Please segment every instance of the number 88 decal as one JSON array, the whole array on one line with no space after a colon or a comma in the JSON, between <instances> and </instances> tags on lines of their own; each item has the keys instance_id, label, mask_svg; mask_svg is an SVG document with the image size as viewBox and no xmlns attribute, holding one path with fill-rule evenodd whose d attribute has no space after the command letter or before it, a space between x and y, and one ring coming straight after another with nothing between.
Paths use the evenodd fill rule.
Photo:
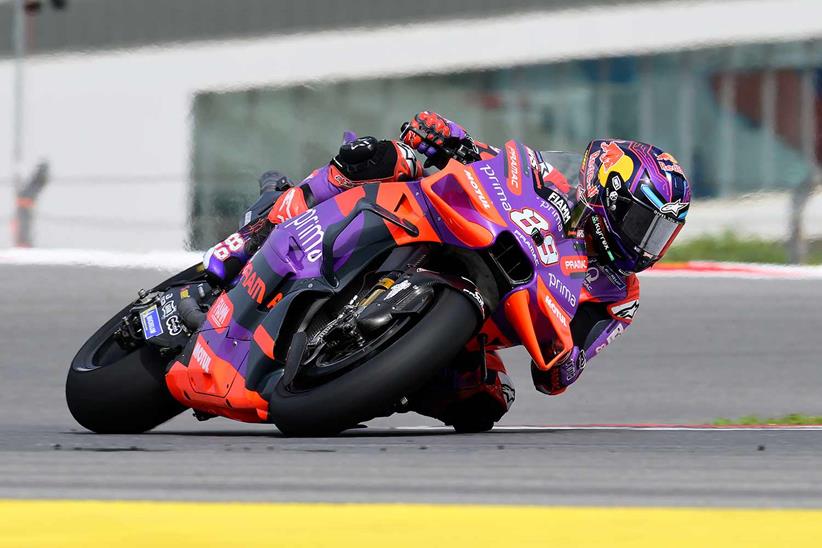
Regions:
<instances>
[{"instance_id":1,"label":"number 88 decal","mask_svg":"<svg viewBox=\"0 0 822 548\"><path fill-rule=\"evenodd\" d=\"M549 222L543 218L540 214L529 208L525 208L521 210L514 210L510 212L510 217L513 222L529 235L536 229L544 236L544 242L536 248L541 262L546 266L557 263L559 259L559 255L554 241Z\"/></svg>"},{"instance_id":2,"label":"number 88 decal","mask_svg":"<svg viewBox=\"0 0 822 548\"><path fill-rule=\"evenodd\" d=\"M228 259L231 253L239 251L242 247L244 243L242 236L238 233L234 233L228 237L214 248L214 256L221 261Z\"/></svg>"}]
</instances>

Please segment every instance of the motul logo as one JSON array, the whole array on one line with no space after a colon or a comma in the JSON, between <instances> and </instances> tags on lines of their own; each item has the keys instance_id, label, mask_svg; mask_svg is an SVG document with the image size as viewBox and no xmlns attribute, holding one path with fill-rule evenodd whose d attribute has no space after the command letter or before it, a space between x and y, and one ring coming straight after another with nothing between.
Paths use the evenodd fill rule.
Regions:
<instances>
[{"instance_id":1,"label":"motul logo","mask_svg":"<svg viewBox=\"0 0 822 548\"><path fill-rule=\"evenodd\" d=\"M204 373L209 373L210 369L211 357L199 341L195 347L193 351L192 356L193 360L197 363Z\"/></svg>"},{"instance_id":2,"label":"motul logo","mask_svg":"<svg viewBox=\"0 0 822 548\"><path fill-rule=\"evenodd\" d=\"M475 194L479 200L482 205L484 209L490 209L491 206L486 197L484 193L478 184L470 170L465 169L464 172L468 178L469 182L473 189Z\"/></svg>"},{"instance_id":3,"label":"motul logo","mask_svg":"<svg viewBox=\"0 0 822 548\"><path fill-rule=\"evenodd\" d=\"M567 321L564 314L560 311L557 305L549 295L545 295L544 301L546 305L555 317L559 320L563 327L568 327Z\"/></svg>"}]
</instances>

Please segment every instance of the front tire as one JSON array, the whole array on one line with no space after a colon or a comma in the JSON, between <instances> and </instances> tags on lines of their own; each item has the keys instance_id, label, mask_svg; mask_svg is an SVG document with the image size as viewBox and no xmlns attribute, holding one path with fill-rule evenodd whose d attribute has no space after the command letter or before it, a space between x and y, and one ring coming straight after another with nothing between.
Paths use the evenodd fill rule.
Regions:
<instances>
[{"instance_id":1,"label":"front tire","mask_svg":"<svg viewBox=\"0 0 822 548\"><path fill-rule=\"evenodd\" d=\"M419 389L437 371L450 363L476 330L479 321L475 306L464 296L449 288L442 288L432 305L422 319L394 343L371 359L339 377L306 392L291 392L279 382L270 399L269 416L281 432L290 436L333 435L364 421L386 413L403 397Z\"/></svg>"}]
</instances>

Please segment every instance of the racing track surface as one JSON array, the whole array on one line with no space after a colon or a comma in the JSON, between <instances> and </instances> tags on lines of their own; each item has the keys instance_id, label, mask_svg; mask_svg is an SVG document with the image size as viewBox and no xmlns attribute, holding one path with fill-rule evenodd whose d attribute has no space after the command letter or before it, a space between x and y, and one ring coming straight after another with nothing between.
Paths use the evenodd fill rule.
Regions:
<instances>
[{"instance_id":1,"label":"racing track surface","mask_svg":"<svg viewBox=\"0 0 822 548\"><path fill-rule=\"evenodd\" d=\"M822 506L822 430L734 431L551 429L529 429L522 426L618 423L705 423L722 416L775 415L796 412L822 415L822 360L817 353L822 330L822 281L643 278L641 308L633 327L591 365L578 383L562 396L548 399L531 389L526 353L517 349L503 354L518 387L517 400L497 431L478 435L455 435L444 429L412 428L436 423L415 415L393 416L334 439L284 439L270 426L250 426L218 419L199 424L187 412L151 434L139 436L99 436L85 433L72 420L62 399L65 370L76 349L95 328L132 297L138 287L151 285L166 275L157 271L0 265L5 291L2 295L0 429L0 498L131 498L138 499L439 502L618 505Z\"/></svg>"}]
</instances>

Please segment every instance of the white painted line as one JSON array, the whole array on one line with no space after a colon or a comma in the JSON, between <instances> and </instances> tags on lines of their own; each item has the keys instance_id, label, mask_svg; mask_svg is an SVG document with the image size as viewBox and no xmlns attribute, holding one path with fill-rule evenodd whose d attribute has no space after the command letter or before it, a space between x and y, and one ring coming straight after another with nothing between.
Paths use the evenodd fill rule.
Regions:
<instances>
[{"instance_id":1,"label":"white painted line","mask_svg":"<svg viewBox=\"0 0 822 548\"><path fill-rule=\"evenodd\" d=\"M774 272L715 271L711 272L696 271L684 269L680 270L664 270L643 272L639 274L640 278L699 278L703 279L710 278L740 279L753 280L781 280L788 281L811 280L818 280L822 279L822 270L810 268L806 271L787 275Z\"/></svg>"},{"instance_id":2,"label":"white painted line","mask_svg":"<svg viewBox=\"0 0 822 548\"><path fill-rule=\"evenodd\" d=\"M724 262L702 261L689 261L680 264L663 263L648 271L639 274L640 276L661 277L722 278L796 280L822 279L822 266L807 266Z\"/></svg>"},{"instance_id":3,"label":"white painted line","mask_svg":"<svg viewBox=\"0 0 822 548\"><path fill-rule=\"evenodd\" d=\"M515 432L522 431L576 431L580 430L601 431L700 431L704 432L745 431L758 431L762 430L775 431L822 431L822 425L753 425L749 426L743 425L716 426L710 425L629 425L567 425L545 426L495 426L492 431L511 431ZM415 431L453 432L453 428L436 426L403 426L390 428L390 430L414 432Z\"/></svg>"},{"instance_id":4,"label":"white painted line","mask_svg":"<svg viewBox=\"0 0 822 548\"><path fill-rule=\"evenodd\" d=\"M202 261L202 252L172 252L162 251L143 253L135 253L80 249L29 249L11 248L0 250L0 265L70 266L86 266L108 268L145 268L163 270L181 270Z\"/></svg>"}]
</instances>

